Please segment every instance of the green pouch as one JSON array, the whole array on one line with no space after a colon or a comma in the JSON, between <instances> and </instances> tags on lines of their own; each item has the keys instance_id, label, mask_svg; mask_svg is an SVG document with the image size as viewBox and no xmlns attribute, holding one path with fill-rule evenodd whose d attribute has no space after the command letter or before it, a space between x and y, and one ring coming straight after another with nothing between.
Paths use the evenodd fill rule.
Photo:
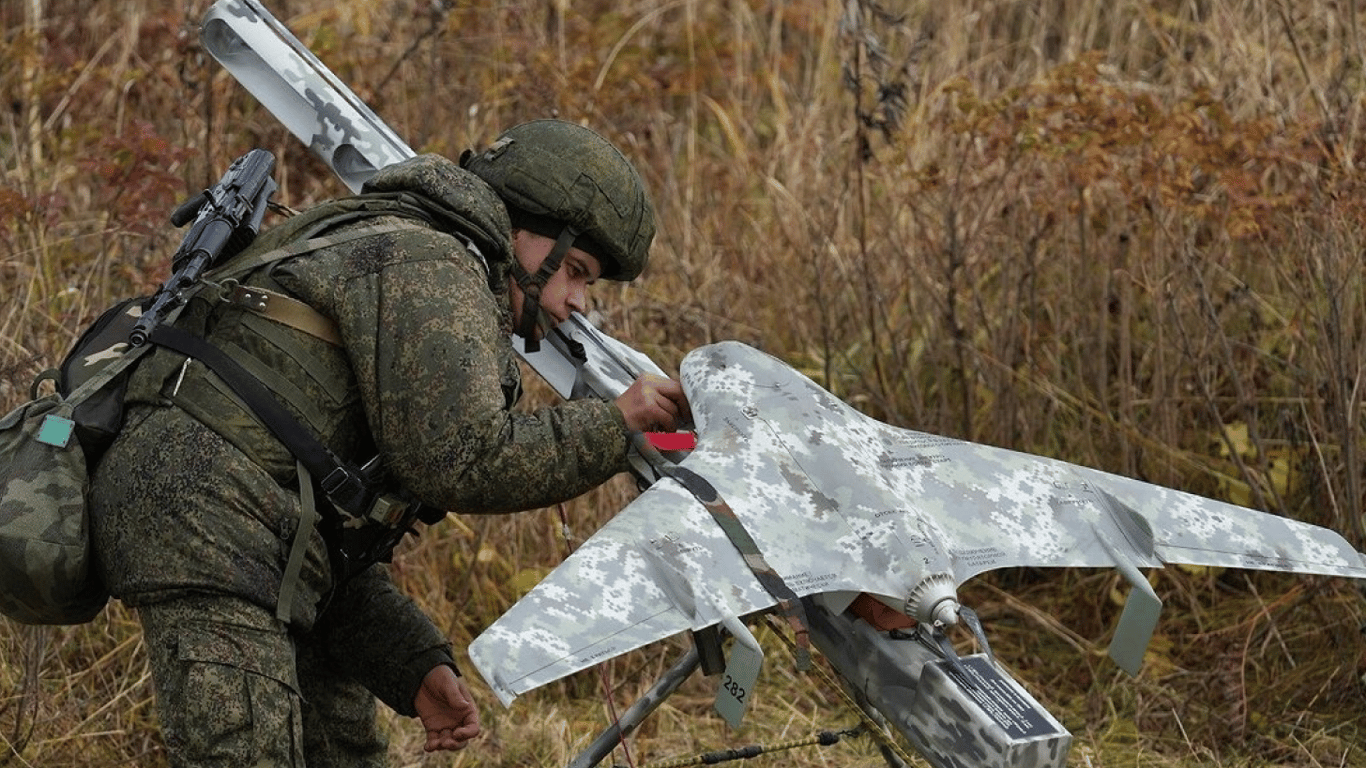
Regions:
<instances>
[{"instance_id":1,"label":"green pouch","mask_svg":"<svg viewBox=\"0 0 1366 768\"><path fill-rule=\"evenodd\" d=\"M31 401L10 412L0 422L0 613L25 624L71 624L87 622L99 613L109 597L94 573L85 501L88 482L85 452L75 434L74 405L56 393Z\"/></svg>"},{"instance_id":2,"label":"green pouch","mask_svg":"<svg viewBox=\"0 0 1366 768\"><path fill-rule=\"evenodd\" d=\"M45 372L33 384L31 399L0 419L0 614L24 624L79 624L93 619L110 597L95 572L87 509L88 472L121 427L123 393L129 368L150 346L130 350L123 341L138 314L139 300L132 299L113 306L80 338L58 371ZM58 392L38 397L38 386L46 379L56 378Z\"/></svg>"}]
</instances>

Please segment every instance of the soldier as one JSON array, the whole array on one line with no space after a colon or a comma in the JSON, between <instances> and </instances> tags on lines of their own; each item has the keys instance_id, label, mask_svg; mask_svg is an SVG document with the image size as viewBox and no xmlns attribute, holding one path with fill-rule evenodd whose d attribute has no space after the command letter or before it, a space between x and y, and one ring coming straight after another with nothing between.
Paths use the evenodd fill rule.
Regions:
<instances>
[{"instance_id":1,"label":"soldier","mask_svg":"<svg viewBox=\"0 0 1366 768\"><path fill-rule=\"evenodd\" d=\"M597 279L631 280L643 270L655 228L652 209L638 173L614 146L589 129L546 119L510 128L484 153L465 152L459 164L430 154L381 170L358 196L319 205L269 230L226 266L264 262L239 281L274 305L296 308L293 316L237 300L236 282L194 298L176 323L227 352L259 379L337 455L360 465L377 455L393 487L430 508L470 513L509 512L543 507L577 496L627 468L626 451L631 431L675 428L691 418L680 385L668 378L643 376L615 401L575 400L527 414L510 410L520 395L519 371L508 337L515 327L530 339L584 307L587 287ZM310 474L202 362L159 348L139 364L129 383L125 427L94 473L91 503L95 546L102 576L111 593L138 611L150 660L161 727L172 766L384 766L387 745L375 725L375 698L425 724L428 751L462 749L479 733L478 715L445 636L392 584L373 550L414 520L342 529ZM308 500L316 495L322 518L314 524Z\"/></svg>"}]
</instances>

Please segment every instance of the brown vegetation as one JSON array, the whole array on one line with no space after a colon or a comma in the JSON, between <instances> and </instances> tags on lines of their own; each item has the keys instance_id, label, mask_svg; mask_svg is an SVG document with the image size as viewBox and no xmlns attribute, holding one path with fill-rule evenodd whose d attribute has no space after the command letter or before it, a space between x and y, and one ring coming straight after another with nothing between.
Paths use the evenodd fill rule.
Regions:
<instances>
[{"instance_id":1,"label":"brown vegetation","mask_svg":"<svg viewBox=\"0 0 1366 768\"><path fill-rule=\"evenodd\" d=\"M777 354L873 416L897 424L1048 455L1332 526L1363 547L1362 394L1366 347L1363 289L1363 25L1354 4L1314 0L990 0L873 2L638 0L474 0L470 3L280 0L266 4L417 149L454 155L520 120L555 114L603 130L640 162L662 216L654 266L639 285L599 291L605 327L671 367L699 343L737 338ZM195 25L207 2L27 0L0 5L0 287L0 402L16 404L36 371L55 364L84 323L115 298L154 288L180 235L165 223L169 209L254 145L279 157L280 201L298 208L345 189L197 46ZM1117 576L1096 572L1010 572L972 582L964 592L985 618L998 655L1076 735L1073 765L1363 765L1362 608L1355 583L1167 568L1151 577L1168 607L1142 675L1130 680L1101 656L1117 615ZM158 765L161 760L136 620L116 604L90 625L41 631L0 624L0 766ZM429 531L395 563L396 574L462 646L567 551L554 510L498 518L459 518ZM394 751L403 765L562 765L605 723L604 680L622 708L678 653L672 646L634 654L503 708L479 685L488 735L469 753L424 758L415 725L394 720ZM630 742L635 765L729 745L779 742L854 724L855 715L824 680L796 674L781 650L772 654L750 723L734 735L708 713L708 681L695 679ZM804 765L883 765L872 743L863 739L759 760ZM565 506L574 534L585 537L631 496L624 480Z\"/></svg>"}]
</instances>

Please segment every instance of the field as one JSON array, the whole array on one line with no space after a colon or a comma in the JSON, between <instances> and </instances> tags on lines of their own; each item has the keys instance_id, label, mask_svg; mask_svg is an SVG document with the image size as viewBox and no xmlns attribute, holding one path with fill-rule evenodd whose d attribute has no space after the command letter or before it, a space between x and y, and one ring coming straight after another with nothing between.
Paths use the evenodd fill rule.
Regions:
<instances>
[{"instance_id":1,"label":"field","mask_svg":"<svg viewBox=\"0 0 1366 768\"><path fill-rule=\"evenodd\" d=\"M554 115L599 129L638 163L655 199L660 224L649 272L633 286L601 285L595 296L600 326L674 370L692 347L735 338L780 356L866 413L892 424L1042 454L1333 527L1361 550L1366 543L1362 424L1366 360L1363 22L1355 4L1315 0L845 0L469 0L277 0L266 5L416 149L455 156L523 120ZM233 158L259 145L280 159L278 200L297 209L347 190L197 45L197 24L208 2L27 0L0 5L0 392L5 411L22 401L35 374L58 363L79 330L113 299L155 289L181 234L167 223L170 209L217 178ZM1075 735L1072 766L1366 766L1366 647L1360 586L1339 580L1171 567L1150 575L1167 608L1140 677L1130 679L1104 657L1125 587L1112 571L1005 571L968 583L961 594L983 617L998 657ZM0 622L0 766L163 766L137 619L116 602L88 626L37 630ZM582 540L635 494L623 477L560 508L504 517L453 516L399 553L394 574L462 647L568 552L560 516ZM502 707L477 679L486 735L463 754L423 756L417 724L390 717L395 765L562 766L682 652L682 641L632 654ZM783 643L764 629L769 658L749 723L734 733L708 711L715 681L695 678L610 759L637 767L748 743L774 745L857 724L857 716L826 678L796 672ZM751 762L797 766L884 766L874 741L865 735L828 748L803 747ZM550 398L532 385L528 406Z\"/></svg>"}]
</instances>

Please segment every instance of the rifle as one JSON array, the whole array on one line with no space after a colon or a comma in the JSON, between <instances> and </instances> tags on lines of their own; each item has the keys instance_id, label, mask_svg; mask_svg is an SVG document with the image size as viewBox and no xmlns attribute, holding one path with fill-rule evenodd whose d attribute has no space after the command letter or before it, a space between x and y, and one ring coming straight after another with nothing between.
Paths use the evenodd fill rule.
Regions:
<instances>
[{"instance_id":1,"label":"rifle","mask_svg":"<svg viewBox=\"0 0 1366 768\"><path fill-rule=\"evenodd\" d=\"M193 224L173 257L171 277L159 288L129 334L129 343L134 347L143 346L151 334L186 297L186 291L197 284L204 270L239 252L253 241L260 229L269 198L278 188L272 176L275 160L271 153L262 149L254 149L234 161L216 184L178 207L170 217L173 225L181 227L193 220Z\"/></svg>"}]
</instances>

